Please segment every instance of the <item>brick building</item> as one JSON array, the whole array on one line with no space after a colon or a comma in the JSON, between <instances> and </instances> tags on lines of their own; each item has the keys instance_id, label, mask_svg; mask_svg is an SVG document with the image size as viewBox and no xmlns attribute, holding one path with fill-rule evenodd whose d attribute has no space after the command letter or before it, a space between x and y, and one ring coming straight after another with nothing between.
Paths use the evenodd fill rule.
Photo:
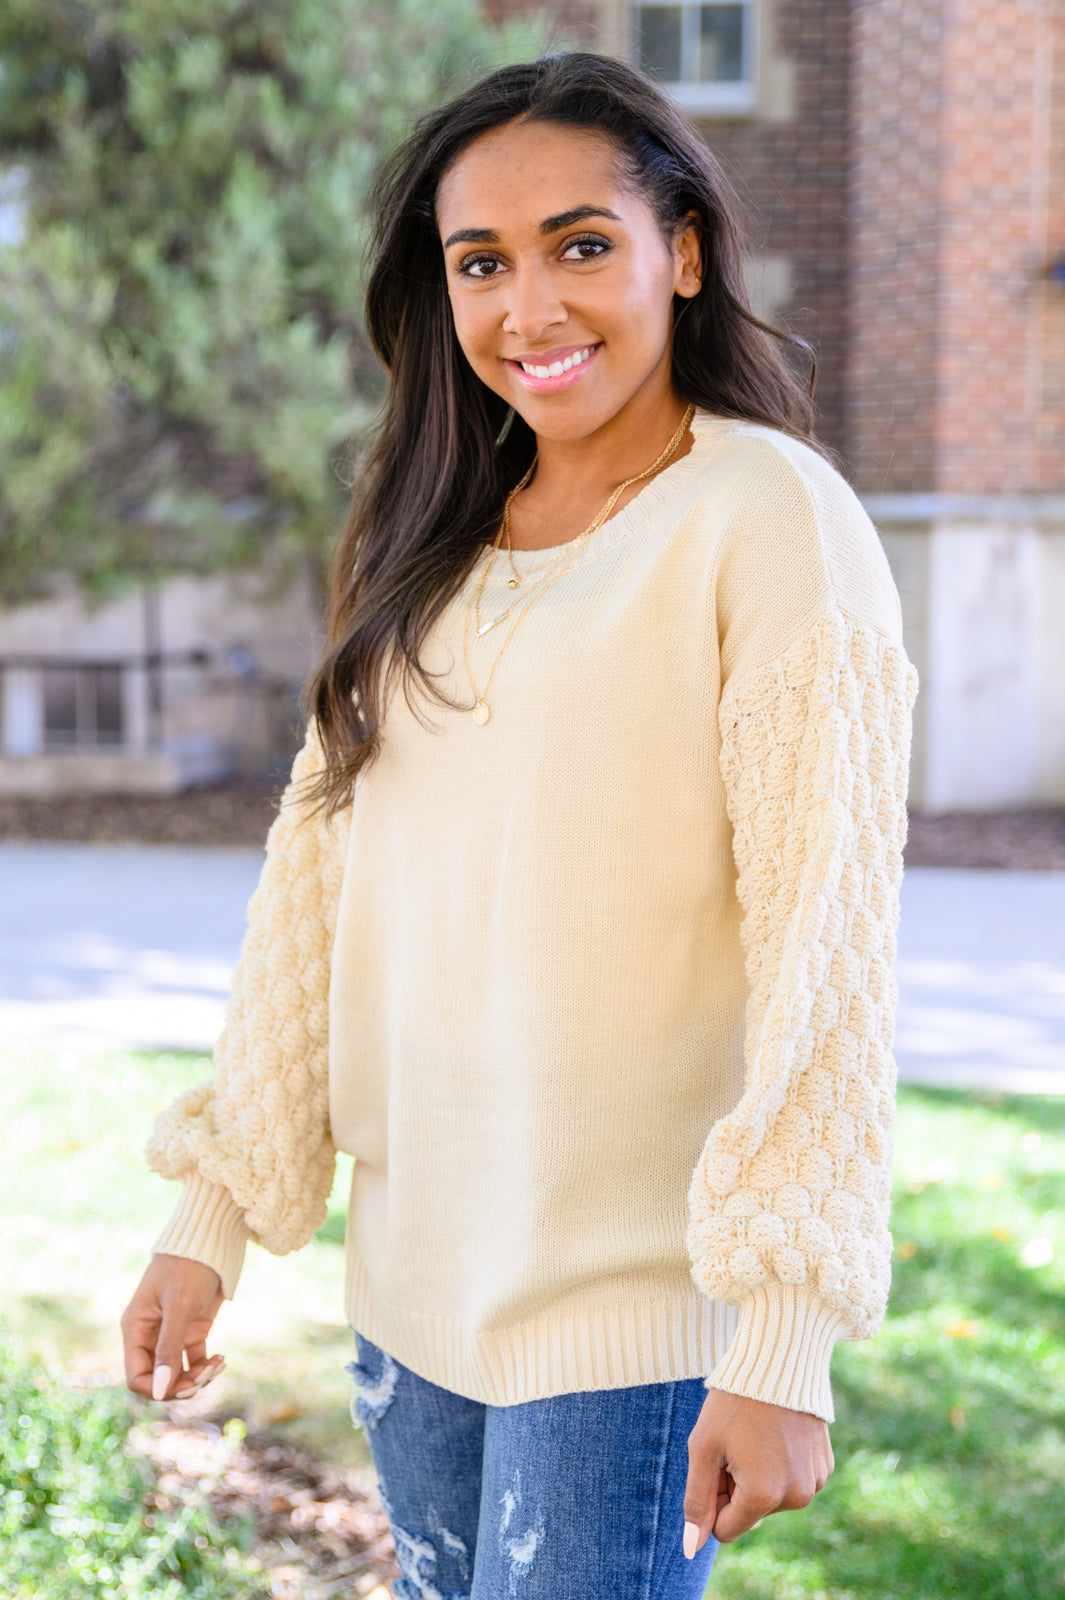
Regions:
<instances>
[{"instance_id":1,"label":"brick building","mask_svg":"<svg viewBox=\"0 0 1065 1600\"><path fill-rule=\"evenodd\" d=\"M752 286L761 304L815 344L820 362L819 426L878 523L903 595L909 649L922 674L911 800L925 809L1065 801L1065 502L1065 9L1059 0L722 0L680 5L656 0L574 0L551 9L569 36L655 68L697 122L748 202L753 219ZM495 14L538 8L521 0L492 0Z\"/></svg>"},{"instance_id":2,"label":"brick building","mask_svg":"<svg viewBox=\"0 0 1065 1600\"><path fill-rule=\"evenodd\" d=\"M695 119L746 199L753 223L749 279L756 306L813 342L820 362L819 425L879 526L902 593L908 648L921 674L910 800L922 810L1065 802L1065 411L1065 5L1059 0L577 0L483 0L491 15L545 10L557 18L560 36L650 66ZM176 687L167 693L166 738L152 740L152 663L161 659L134 607L91 619L42 607L0 618L0 656L9 658L0 717L0 788L92 782L114 786L180 783L237 754L248 765L268 743L273 706L311 658L314 608L303 595L286 618L191 581L164 595L161 629ZM203 616L227 643L221 661L206 669ZM129 668L115 689L115 640Z\"/></svg>"}]
</instances>

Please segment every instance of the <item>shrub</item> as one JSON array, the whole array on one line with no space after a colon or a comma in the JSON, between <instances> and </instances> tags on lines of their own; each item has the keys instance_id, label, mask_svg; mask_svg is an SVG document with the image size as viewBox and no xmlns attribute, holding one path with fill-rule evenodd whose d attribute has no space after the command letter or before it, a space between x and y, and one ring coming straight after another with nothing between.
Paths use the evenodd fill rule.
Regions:
<instances>
[{"instance_id":1,"label":"shrub","mask_svg":"<svg viewBox=\"0 0 1065 1600\"><path fill-rule=\"evenodd\" d=\"M242 1549L247 1529L222 1531L203 1493L165 1514L148 1510L145 1497L155 1488L151 1466L130 1447L129 1434L134 1421L134 1403L113 1389L84 1391L66 1389L38 1363L9 1347L0 1349L0 1591L7 1600L121 1600L247 1600L263 1591Z\"/></svg>"}]
</instances>

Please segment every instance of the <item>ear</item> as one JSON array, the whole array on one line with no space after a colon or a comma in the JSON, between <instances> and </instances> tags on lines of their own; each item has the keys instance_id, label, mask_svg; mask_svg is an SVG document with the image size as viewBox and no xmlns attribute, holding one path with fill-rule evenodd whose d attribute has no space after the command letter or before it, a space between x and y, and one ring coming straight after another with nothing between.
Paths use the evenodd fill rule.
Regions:
<instances>
[{"instance_id":1,"label":"ear","mask_svg":"<svg viewBox=\"0 0 1065 1600\"><path fill-rule=\"evenodd\" d=\"M697 212L692 212L676 227L673 243L674 273L674 292L690 299L698 294L702 284L702 258L700 234L700 219Z\"/></svg>"}]
</instances>

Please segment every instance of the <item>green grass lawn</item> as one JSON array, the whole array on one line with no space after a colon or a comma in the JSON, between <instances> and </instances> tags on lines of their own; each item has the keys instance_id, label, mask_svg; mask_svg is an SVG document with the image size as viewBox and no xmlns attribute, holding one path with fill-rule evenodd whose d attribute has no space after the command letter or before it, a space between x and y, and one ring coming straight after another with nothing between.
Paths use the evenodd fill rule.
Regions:
<instances>
[{"instance_id":1,"label":"green grass lawn","mask_svg":"<svg viewBox=\"0 0 1065 1600\"><path fill-rule=\"evenodd\" d=\"M978 1096L909 1089L902 1091L897 1135L896 1264L890 1317L874 1343L840 1346L834 1359L836 1474L808 1512L771 1518L719 1558L710 1594L725 1600L1040 1600L1065 1593L1065 1101ZM155 1111L210 1070L207 1061L190 1057L43 1055L0 1057L0 1109L9 1157L0 1170L0 1318L17 1339L59 1370L120 1381L117 1315L172 1204L173 1190L145 1169L138 1153ZM280 1261L254 1250L236 1302L223 1308L215 1339L230 1367L209 1393L217 1416L235 1413L337 1459L365 1459L347 1417L348 1334L341 1315L343 1167L323 1236L305 1251Z\"/></svg>"},{"instance_id":2,"label":"green grass lawn","mask_svg":"<svg viewBox=\"0 0 1065 1600\"><path fill-rule=\"evenodd\" d=\"M210 1060L193 1056L99 1056L41 1054L37 1056L0 1055L0 1118L12 1156L0 1169L0 1323L53 1366L118 1384L123 1379L118 1319L179 1192L147 1169L141 1154L155 1115L180 1092L211 1075ZM270 1428L336 1460L369 1460L349 1421L347 1362L352 1339L343 1319L343 1223L351 1163L341 1158L322 1241L283 1259L250 1249L236 1301L222 1305L212 1346L226 1355L227 1369L204 1395L218 1412L243 1414L254 1429Z\"/></svg>"},{"instance_id":3,"label":"green grass lawn","mask_svg":"<svg viewBox=\"0 0 1065 1600\"><path fill-rule=\"evenodd\" d=\"M837 1416L832 1438L838 1466L830 1484L805 1513L773 1517L719 1556L713 1591L727 1600L940 1600L1046 1600L1065 1591L1065 1101L977 1096L903 1089L896 1138L895 1263L890 1315L875 1342L839 1346L833 1361Z\"/></svg>"}]
</instances>

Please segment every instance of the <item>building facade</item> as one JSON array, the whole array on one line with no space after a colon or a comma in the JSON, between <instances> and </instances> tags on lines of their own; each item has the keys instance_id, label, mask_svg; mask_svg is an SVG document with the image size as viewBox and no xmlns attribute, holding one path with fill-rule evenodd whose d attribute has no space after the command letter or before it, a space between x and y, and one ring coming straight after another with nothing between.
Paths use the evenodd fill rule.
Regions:
<instances>
[{"instance_id":1,"label":"building facade","mask_svg":"<svg viewBox=\"0 0 1065 1600\"><path fill-rule=\"evenodd\" d=\"M881 532L902 596L908 649L923 678L916 723L911 803L922 810L1065 803L1065 498L1065 6L1058 0L596 0L484 0L493 16L545 10L557 19L559 38L634 60L656 73L697 123L745 200L752 225L748 281L756 308L809 340L819 356L818 423ZM178 585L166 630L173 682L186 684L185 699L160 685L159 651L145 642L143 613L124 611L125 666L117 679L114 647L68 660L72 628L0 614L0 660L6 661L0 785L46 784L47 746L83 726L83 757L93 737L115 741L117 722L147 749L166 720L170 744L209 733L219 763L234 756L225 716L210 702L240 697L230 662L249 658L260 686L304 669L312 648L277 647L277 639L313 638L314 607L297 595L286 623L274 611L257 631L245 606L230 624L213 588L204 603L226 643L207 668L193 603ZM191 756L167 767L171 784L205 773L207 757ZM53 639L52 674L39 658L44 638ZM92 763L65 761L64 785ZM255 738L245 737L245 762L257 760Z\"/></svg>"},{"instance_id":2,"label":"building facade","mask_svg":"<svg viewBox=\"0 0 1065 1600\"><path fill-rule=\"evenodd\" d=\"M587 0L553 8L562 31L656 70L696 121L746 202L753 224L750 280L756 303L814 344L819 359L818 424L881 531L902 594L908 647L923 679L916 720L911 803L925 810L1065 803L1065 504L1065 9L1059 0L713 0L681 5L654 0ZM536 9L522 0L496 0L496 14Z\"/></svg>"},{"instance_id":3,"label":"building facade","mask_svg":"<svg viewBox=\"0 0 1065 1600\"><path fill-rule=\"evenodd\" d=\"M298 695L317 655L321 607L309 584L289 584L282 594L267 588L258 574L183 577L91 609L76 593L0 613L0 794L52 795L78 791L164 793L242 773L259 773L281 766L295 751L299 732Z\"/></svg>"}]
</instances>

